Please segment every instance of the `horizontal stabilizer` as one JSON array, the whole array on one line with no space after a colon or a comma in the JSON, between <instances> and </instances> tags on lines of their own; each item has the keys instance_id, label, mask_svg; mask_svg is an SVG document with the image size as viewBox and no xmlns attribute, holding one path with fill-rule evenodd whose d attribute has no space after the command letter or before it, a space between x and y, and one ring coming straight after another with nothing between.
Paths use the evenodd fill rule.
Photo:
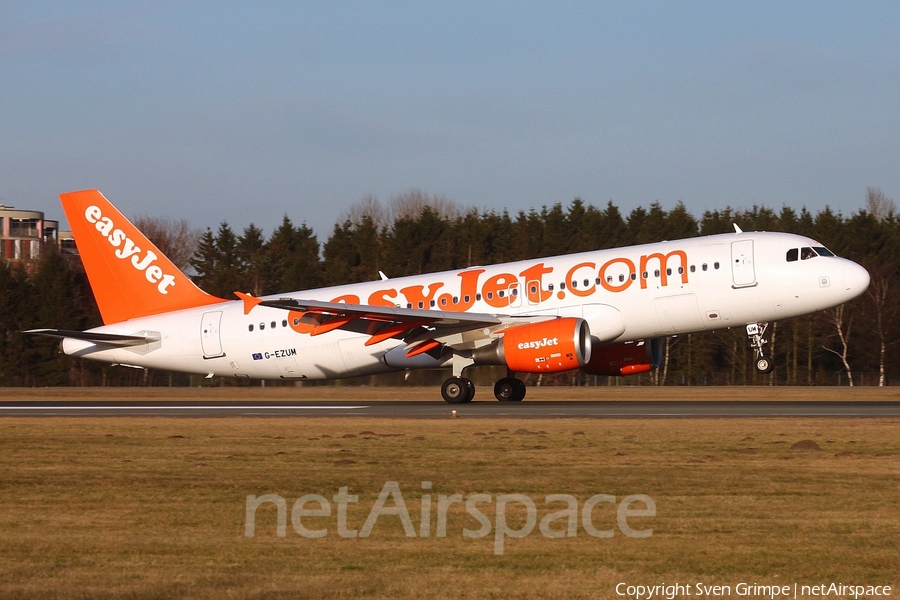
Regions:
<instances>
[{"instance_id":1,"label":"horizontal stabilizer","mask_svg":"<svg viewBox=\"0 0 900 600\"><path fill-rule=\"evenodd\" d=\"M54 329L35 329L22 332L25 333L63 339L68 338L113 346L134 346L147 344L159 341L159 336L148 336L134 335L114 334L85 331L74 331Z\"/></svg>"}]
</instances>

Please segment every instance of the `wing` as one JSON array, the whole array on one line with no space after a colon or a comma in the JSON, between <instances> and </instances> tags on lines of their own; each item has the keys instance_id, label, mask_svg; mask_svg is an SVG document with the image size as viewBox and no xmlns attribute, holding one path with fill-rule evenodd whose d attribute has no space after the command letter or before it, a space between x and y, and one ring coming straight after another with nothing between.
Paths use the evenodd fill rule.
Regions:
<instances>
[{"instance_id":1,"label":"wing","mask_svg":"<svg viewBox=\"0 0 900 600\"><path fill-rule=\"evenodd\" d=\"M234 292L244 303L245 315L257 306L280 309L303 314L299 318L305 319L310 327L309 333L313 336L320 335L336 329L348 330L369 335L366 345L371 345L393 338L405 341L408 349L407 356L411 357L444 346L459 350L473 349L489 343L499 332L513 325L552 319L556 316L530 316L520 317L498 314L458 312L338 303L290 298L265 299Z\"/></svg>"}]
</instances>

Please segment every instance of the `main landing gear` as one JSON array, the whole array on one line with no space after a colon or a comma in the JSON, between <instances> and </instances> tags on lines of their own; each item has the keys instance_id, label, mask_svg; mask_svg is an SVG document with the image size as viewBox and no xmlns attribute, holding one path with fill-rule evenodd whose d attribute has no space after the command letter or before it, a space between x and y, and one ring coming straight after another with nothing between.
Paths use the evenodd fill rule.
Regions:
<instances>
[{"instance_id":1,"label":"main landing gear","mask_svg":"<svg viewBox=\"0 0 900 600\"><path fill-rule=\"evenodd\" d=\"M763 347L768 341L763 337L768 326L767 322L747 324L746 329L750 342L751 347L754 351L755 359L755 367L758 372L762 374L767 374L772 372L774 368L774 364L772 360L764 354Z\"/></svg>"},{"instance_id":2,"label":"main landing gear","mask_svg":"<svg viewBox=\"0 0 900 600\"><path fill-rule=\"evenodd\" d=\"M475 387L472 381L466 378L454 376L444 381L442 385L441 390L443 398L447 403L456 404L460 404L469 402L474 398L475 392Z\"/></svg>"},{"instance_id":3,"label":"main landing gear","mask_svg":"<svg viewBox=\"0 0 900 600\"><path fill-rule=\"evenodd\" d=\"M509 401L522 401L526 394L526 387L523 381L512 376L508 376L497 381L494 387L494 394L498 401L504 402Z\"/></svg>"},{"instance_id":4,"label":"main landing gear","mask_svg":"<svg viewBox=\"0 0 900 600\"><path fill-rule=\"evenodd\" d=\"M459 375L454 375L443 382L441 389L442 397L447 403L460 404L472 401L475 394L475 387L472 381ZM517 401L522 401L526 394L526 387L523 381L516 378L511 373L506 377L502 378L494 385L494 395L500 402Z\"/></svg>"},{"instance_id":5,"label":"main landing gear","mask_svg":"<svg viewBox=\"0 0 900 600\"><path fill-rule=\"evenodd\" d=\"M475 384L469 379L454 376L446 380L441 387L441 395L447 403L454 404L464 404L471 401L475 396ZM521 402L525 397L526 388L525 382L514 377L504 377L494 385L494 396L501 402Z\"/></svg>"}]
</instances>

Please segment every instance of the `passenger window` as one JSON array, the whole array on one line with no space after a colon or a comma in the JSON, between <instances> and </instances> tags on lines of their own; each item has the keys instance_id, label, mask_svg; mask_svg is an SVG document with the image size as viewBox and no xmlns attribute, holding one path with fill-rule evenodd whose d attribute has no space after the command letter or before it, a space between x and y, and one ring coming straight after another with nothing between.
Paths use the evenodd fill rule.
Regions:
<instances>
[{"instance_id":1,"label":"passenger window","mask_svg":"<svg viewBox=\"0 0 900 600\"><path fill-rule=\"evenodd\" d=\"M666 274L669 276L672 275L672 270L671 268L667 268L666 270Z\"/></svg>"},{"instance_id":2,"label":"passenger window","mask_svg":"<svg viewBox=\"0 0 900 600\"><path fill-rule=\"evenodd\" d=\"M583 284L585 288L589 287L590 283L588 279L585 279L583 282Z\"/></svg>"},{"instance_id":3,"label":"passenger window","mask_svg":"<svg viewBox=\"0 0 900 600\"><path fill-rule=\"evenodd\" d=\"M493 292L488 292L486 295L487 299L489 300L493 298Z\"/></svg>"},{"instance_id":4,"label":"passenger window","mask_svg":"<svg viewBox=\"0 0 900 600\"><path fill-rule=\"evenodd\" d=\"M648 272L646 271L645 270L642 274L642 278L645 279L649 278L648 277Z\"/></svg>"},{"instance_id":5,"label":"passenger window","mask_svg":"<svg viewBox=\"0 0 900 600\"><path fill-rule=\"evenodd\" d=\"M436 303L435 304L435 300L431 300L430 303L430 307L435 307Z\"/></svg>"},{"instance_id":6,"label":"passenger window","mask_svg":"<svg viewBox=\"0 0 900 600\"><path fill-rule=\"evenodd\" d=\"M465 295L464 298L465 303L469 303L471 299L471 296L469 295Z\"/></svg>"},{"instance_id":7,"label":"passenger window","mask_svg":"<svg viewBox=\"0 0 900 600\"><path fill-rule=\"evenodd\" d=\"M277 325L275 321L273 321L270 323L270 327L273 329L275 329Z\"/></svg>"},{"instance_id":8,"label":"passenger window","mask_svg":"<svg viewBox=\"0 0 900 600\"><path fill-rule=\"evenodd\" d=\"M720 268L720 264L719 262L715 262L713 266L714 266L714 269L718 269Z\"/></svg>"},{"instance_id":9,"label":"passenger window","mask_svg":"<svg viewBox=\"0 0 900 600\"><path fill-rule=\"evenodd\" d=\"M548 290L552 292L554 289L554 284L552 283L551 282L548 286Z\"/></svg>"},{"instance_id":10,"label":"passenger window","mask_svg":"<svg viewBox=\"0 0 900 600\"><path fill-rule=\"evenodd\" d=\"M798 260L799 256L799 249L793 248L787 251L786 258L787 262L794 262Z\"/></svg>"},{"instance_id":11,"label":"passenger window","mask_svg":"<svg viewBox=\"0 0 900 600\"><path fill-rule=\"evenodd\" d=\"M561 282L560 285L560 290L565 290L566 288L566 286L565 282Z\"/></svg>"},{"instance_id":12,"label":"passenger window","mask_svg":"<svg viewBox=\"0 0 900 600\"><path fill-rule=\"evenodd\" d=\"M482 297L483 296L479 293L477 293L476 296L476 301L481 301Z\"/></svg>"},{"instance_id":13,"label":"passenger window","mask_svg":"<svg viewBox=\"0 0 900 600\"><path fill-rule=\"evenodd\" d=\"M502 290L499 290L498 292L498 296L501 298L503 298L505 294L506 293Z\"/></svg>"},{"instance_id":14,"label":"passenger window","mask_svg":"<svg viewBox=\"0 0 900 600\"><path fill-rule=\"evenodd\" d=\"M282 327L286 327L288 326L288 322L286 319L282 321Z\"/></svg>"},{"instance_id":15,"label":"passenger window","mask_svg":"<svg viewBox=\"0 0 900 600\"><path fill-rule=\"evenodd\" d=\"M259 325L259 329L262 330L266 329L265 328L265 323L260 323Z\"/></svg>"},{"instance_id":16,"label":"passenger window","mask_svg":"<svg viewBox=\"0 0 900 600\"><path fill-rule=\"evenodd\" d=\"M632 272L630 275L630 279L633 281L635 281L637 277L636 274L637 273Z\"/></svg>"},{"instance_id":17,"label":"passenger window","mask_svg":"<svg viewBox=\"0 0 900 600\"><path fill-rule=\"evenodd\" d=\"M708 270L708 265L705 263L703 263L701 267L702 271L704 271L704 272Z\"/></svg>"},{"instance_id":18,"label":"passenger window","mask_svg":"<svg viewBox=\"0 0 900 600\"><path fill-rule=\"evenodd\" d=\"M619 277L619 282L623 282L625 279L624 275L620 274Z\"/></svg>"},{"instance_id":19,"label":"passenger window","mask_svg":"<svg viewBox=\"0 0 900 600\"><path fill-rule=\"evenodd\" d=\"M696 271L696 266L694 265L690 265L690 272L693 273Z\"/></svg>"},{"instance_id":20,"label":"passenger window","mask_svg":"<svg viewBox=\"0 0 900 600\"><path fill-rule=\"evenodd\" d=\"M571 283L571 287L574 289L578 288L577 287L577 282L576 280L572 280Z\"/></svg>"},{"instance_id":21,"label":"passenger window","mask_svg":"<svg viewBox=\"0 0 900 600\"><path fill-rule=\"evenodd\" d=\"M250 324L248 328L250 332L253 332L254 330L254 325L252 324Z\"/></svg>"},{"instance_id":22,"label":"passenger window","mask_svg":"<svg viewBox=\"0 0 900 600\"><path fill-rule=\"evenodd\" d=\"M442 297L441 300L441 305L442 307L447 305L447 299L446 297Z\"/></svg>"}]
</instances>

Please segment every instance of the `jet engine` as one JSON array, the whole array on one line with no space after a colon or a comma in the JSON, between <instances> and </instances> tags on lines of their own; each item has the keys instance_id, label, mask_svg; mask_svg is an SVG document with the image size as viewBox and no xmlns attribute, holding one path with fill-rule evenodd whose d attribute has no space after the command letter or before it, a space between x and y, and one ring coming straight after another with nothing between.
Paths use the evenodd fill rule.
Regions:
<instances>
[{"instance_id":1,"label":"jet engine","mask_svg":"<svg viewBox=\"0 0 900 600\"><path fill-rule=\"evenodd\" d=\"M512 372L529 373L558 372L576 369L587 365L591 358L591 341L590 328L583 318L558 318L552 320L511 327L505 331L503 337L489 346L476 350L473 357L477 364L497 364L506 365Z\"/></svg>"},{"instance_id":2,"label":"jet engine","mask_svg":"<svg viewBox=\"0 0 900 600\"><path fill-rule=\"evenodd\" d=\"M658 367L662 361L663 353L662 340L658 338L633 341L604 345L594 345L590 359L584 369L587 374L614 376L629 375L647 372Z\"/></svg>"}]
</instances>

